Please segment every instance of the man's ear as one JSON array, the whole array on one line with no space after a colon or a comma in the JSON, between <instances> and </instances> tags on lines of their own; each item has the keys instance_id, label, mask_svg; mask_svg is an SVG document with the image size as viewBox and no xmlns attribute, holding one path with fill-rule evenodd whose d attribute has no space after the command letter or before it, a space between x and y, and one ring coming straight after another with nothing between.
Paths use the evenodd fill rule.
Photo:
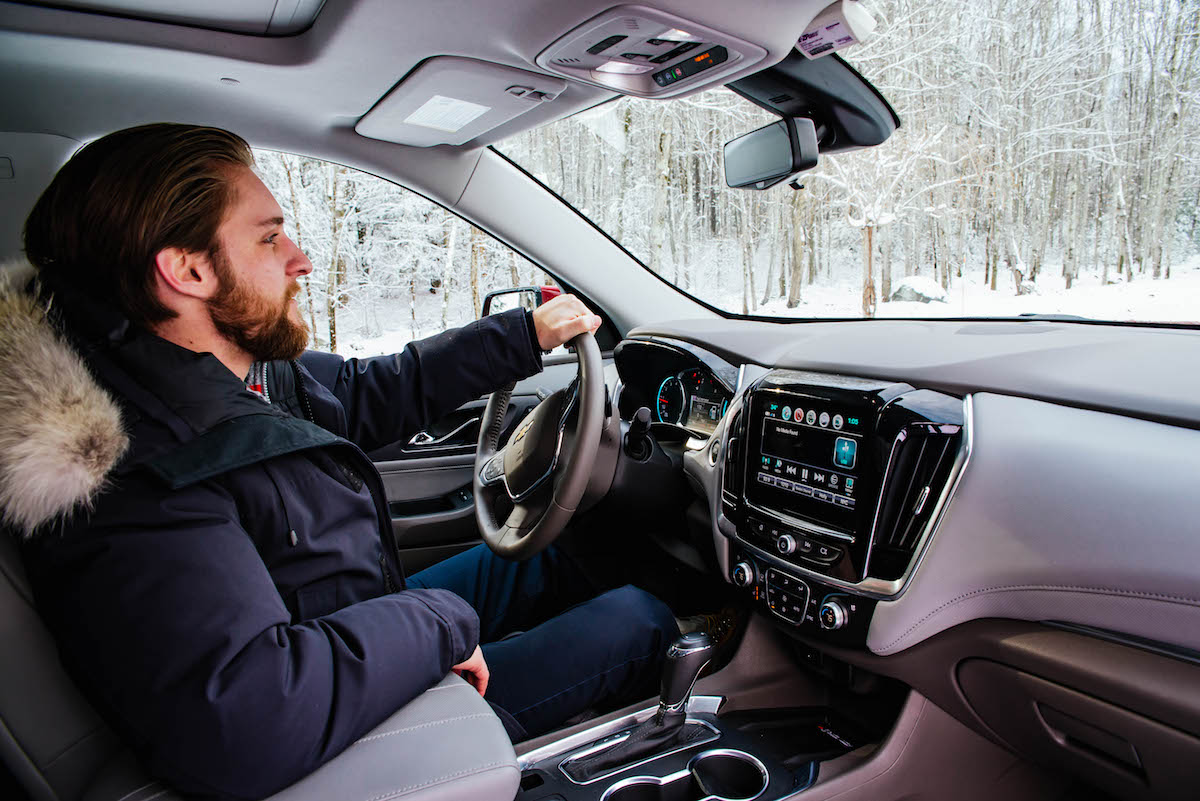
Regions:
<instances>
[{"instance_id":1,"label":"man's ear","mask_svg":"<svg viewBox=\"0 0 1200 801\"><path fill-rule=\"evenodd\" d=\"M169 293L177 293L188 297L206 300L213 296L220 285L210 260L206 254L170 247L159 251L154 259L160 289Z\"/></svg>"}]
</instances>

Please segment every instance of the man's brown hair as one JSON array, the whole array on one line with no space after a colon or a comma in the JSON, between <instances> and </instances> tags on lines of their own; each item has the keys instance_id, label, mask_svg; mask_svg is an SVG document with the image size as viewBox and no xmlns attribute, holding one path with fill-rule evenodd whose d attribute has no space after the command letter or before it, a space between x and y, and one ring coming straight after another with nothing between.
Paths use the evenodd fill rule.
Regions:
<instances>
[{"instance_id":1,"label":"man's brown hair","mask_svg":"<svg viewBox=\"0 0 1200 801\"><path fill-rule=\"evenodd\" d=\"M218 249L217 230L233 197L231 173L235 166L254 166L249 144L235 134L220 129L169 123L158 123L117 131L84 146L63 166L36 203L27 220L24 233L26 255L43 275L114 303L132 321L145 327L176 316L155 294L155 257L160 250L174 246L188 251L215 254Z\"/></svg>"}]
</instances>

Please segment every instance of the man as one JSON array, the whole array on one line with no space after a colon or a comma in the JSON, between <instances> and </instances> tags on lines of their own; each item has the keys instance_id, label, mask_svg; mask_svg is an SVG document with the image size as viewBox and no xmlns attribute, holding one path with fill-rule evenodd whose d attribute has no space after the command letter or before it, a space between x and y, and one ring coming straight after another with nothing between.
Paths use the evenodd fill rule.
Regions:
<instances>
[{"instance_id":1,"label":"man","mask_svg":"<svg viewBox=\"0 0 1200 801\"><path fill-rule=\"evenodd\" d=\"M120 427L102 434L66 427L62 476L78 468L100 476L78 504L72 495L52 514L2 487L7 524L23 529L26 561L39 608L56 636L64 662L84 691L155 773L189 794L237 799L267 796L312 771L454 668L492 702L516 738L542 733L590 706L650 693L665 645L679 632L667 607L640 590L627 586L588 600L578 571L554 549L524 564L506 563L479 548L404 580L380 478L364 452L395 441L470 399L541 369L540 352L596 327L600 321L572 296L556 298L531 314L517 309L417 343L393 357L357 361L303 351L309 336L293 299L312 264L284 234L282 210L253 171L250 150L238 136L217 129L161 124L120 131L89 144L64 166L35 206L26 224L25 247L53 325L78 356L46 347L56 360L81 358L104 394L68 393L77 411L104 416L104 403L116 402ZM34 432L55 428L37 415L55 402L30 397L23 408ZM31 468L33 483L53 488L55 477ZM9 342L0 351L33 355Z\"/></svg>"}]
</instances>

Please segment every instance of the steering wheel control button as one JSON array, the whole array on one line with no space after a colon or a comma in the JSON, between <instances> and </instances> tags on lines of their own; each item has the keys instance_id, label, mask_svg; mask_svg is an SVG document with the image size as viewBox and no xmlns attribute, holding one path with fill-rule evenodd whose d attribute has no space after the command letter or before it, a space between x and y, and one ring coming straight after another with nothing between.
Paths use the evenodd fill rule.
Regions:
<instances>
[{"instance_id":1,"label":"steering wheel control button","mask_svg":"<svg viewBox=\"0 0 1200 801\"><path fill-rule=\"evenodd\" d=\"M503 454L496 454L486 462L481 473L482 480L486 483L490 483L499 479L503 474Z\"/></svg>"},{"instance_id":2,"label":"steering wheel control button","mask_svg":"<svg viewBox=\"0 0 1200 801\"><path fill-rule=\"evenodd\" d=\"M843 628L849 622L849 612L838 598L828 598L821 606L819 612L819 621L822 629L833 631Z\"/></svg>"}]
</instances>

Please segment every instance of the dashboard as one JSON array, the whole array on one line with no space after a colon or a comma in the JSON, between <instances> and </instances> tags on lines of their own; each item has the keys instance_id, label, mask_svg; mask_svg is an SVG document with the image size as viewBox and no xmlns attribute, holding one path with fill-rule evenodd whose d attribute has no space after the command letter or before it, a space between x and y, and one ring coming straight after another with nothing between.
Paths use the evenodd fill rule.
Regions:
<instances>
[{"instance_id":1,"label":"dashboard","mask_svg":"<svg viewBox=\"0 0 1200 801\"><path fill-rule=\"evenodd\" d=\"M685 414L673 419L700 439L687 443L683 468L706 507L720 571L782 632L820 651L904 680L969 725L1032 758L1102 777L1130 797L1170 797L1172 763L1200 758L1200 703L1181 706L1180 697L1200 698L1200 500L1192 485L1200 471L1200 372L1180 367L1198 362L1200 331L1045 322L873 321L785 325L728 319L667 324L633 330L616 365L625 386L621 409L655 403L662 382L691 370L735 376L717 425L710 432Z\"/></svg>"},{"instance_id":2,"label":"dashboard","mask_svg":"<svg viewBox=\"0 0 1200 801\"><path fill-rule=\"evenodd\" d=\"M1200 347L1200 331L1045 322L918 321L890 320L788 325L729 320L688 322L635 329L614 355L623 388L620 406L626 420L638 405L652 407L666 378L697 369L731 388L715 430L688 428L706 444L683 461L686 471L706 496L714 540L728 580L742 583L768 609L767 569L809 586L808 595L852 597L862 613L853 616L856 645L877 654L898 653L962 622L990 616L1069 623L1125 633L1200 653L1200 523L1200 497L1190 489L1191 477L1200 474L1200 374L1177 366L1194 362ZM851 639L820 626L819 608L798 625L843 643Z\"/></svg>"}]
</instances>

